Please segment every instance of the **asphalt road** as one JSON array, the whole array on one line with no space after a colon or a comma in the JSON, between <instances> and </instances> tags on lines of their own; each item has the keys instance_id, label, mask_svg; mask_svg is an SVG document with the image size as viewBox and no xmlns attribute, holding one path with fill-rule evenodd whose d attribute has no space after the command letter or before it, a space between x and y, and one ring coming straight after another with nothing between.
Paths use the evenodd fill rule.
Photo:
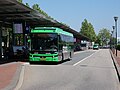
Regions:
<instances>
[{"instance_id":1,"label":"asphalt road","mask_svg":"<svg viewBox=\"0 0 120 90\"><path fill-rule=\"evenodd\" d=\"M85 58L91 55L97 51L95 50L89 50L85 51L75 52L75 55L74 53L73 57L71 61L68 61L60 64L64 65L74 65Z\"/></svg>"},{"instance_id":2,"label":"asphalt road","mask_svg":"<svg viewBox=\"0 0 120 90\"><path fill-rule=\"evenodd\" d=\"M116 72L110 55L109 50L100 50L96 51L87 51L78 53L74 56L73 60L56 65L27 65L23 66L23 68L20 80L17 87L19 87L19 90L119 90L119 84Z\"/></svg>"}]
</instances>

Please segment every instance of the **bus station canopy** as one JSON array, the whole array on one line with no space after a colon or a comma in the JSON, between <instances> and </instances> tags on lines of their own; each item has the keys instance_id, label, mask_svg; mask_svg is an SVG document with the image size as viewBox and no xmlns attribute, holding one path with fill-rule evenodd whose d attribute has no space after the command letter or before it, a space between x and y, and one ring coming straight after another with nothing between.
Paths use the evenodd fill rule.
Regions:
<instances>
[{"instance_id":1,"label":"bus station canopy","mask_svg":"<svg viewBox=\"0 0 120 90\"><path fill-rule=\"evenodd\" d=\"M33 26L38 24L39 25L50 25L56 23L56 22L55 20L51 20L47 18L43 15L36 11L26 6L21 3L17 2L19 1L13 0L0 0L0 21L2 21L12 23L14 21L25 21L32 26Z\"/></svg>"},{"instance_id":2,"label":"bus station canopy","mask_svg":"<svg viewBox=\"0 0 120 90\"><path fill-rule=\"evenodd\" d=\"M0 24L4 26L8 26L12 26L12 23L15 21L22 21L20 22L24 21L29 25L32 27L32 26L36 27L34 26L49 26L62 28L63 30L73 33L76 38L79 38L83 40L84 38L84 40L88 40L90 39L85 36L81 34L67 26L62 24L55 20L51 19L36 11L28 7L21 3L20 3L16 0L0 0ZM4 25L3 24L4 22Z\"/></svg>"}]
</instances>

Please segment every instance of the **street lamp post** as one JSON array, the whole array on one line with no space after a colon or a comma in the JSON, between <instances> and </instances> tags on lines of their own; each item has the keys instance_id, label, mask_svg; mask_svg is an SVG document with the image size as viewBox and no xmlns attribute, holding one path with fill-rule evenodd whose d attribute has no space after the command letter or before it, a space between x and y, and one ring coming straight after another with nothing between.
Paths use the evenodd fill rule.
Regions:
<instances>
[{"instance_id":1,"label":"street lamp post","mask_svg":"<svg viewBox=\"0 0 120 90\"><path fill-rule=\"evenodd\" d=\"M110 43L110 49L113 50L113 31L111 31Z\"/></svg>"},{"instance_id":2,"label":"street lamp post","mask_svg":"<svg viewBox=\"0 0 120 90\"><path fill-rule=\"evenodd\" d=\"M115 27L116 26L112 26L113 30L113 53L115 53L115 35L114 37L115 33L114 35Z\"/></svg>"},{"instance_id":3,"label":"street lamp post","mask_svg":"<svg viewBox=\"0 0 120 90\"><path fill-rule=\"evenodd\" d=\"M116 57L117 55L117 23L118 17L114 17L115 23L116 35Z\"/></svg>"}]
</instances>

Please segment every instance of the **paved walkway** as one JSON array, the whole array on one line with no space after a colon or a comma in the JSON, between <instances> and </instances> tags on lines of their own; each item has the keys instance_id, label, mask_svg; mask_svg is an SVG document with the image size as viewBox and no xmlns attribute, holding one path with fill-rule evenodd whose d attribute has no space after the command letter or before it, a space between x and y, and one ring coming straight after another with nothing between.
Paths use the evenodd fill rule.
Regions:
<instances>
[{"instance_id":1,"label":"paved walkway","mask_svg":"<svg viewBox=\"0 0 120 90\"><path fill-rule=\"evenodd\" d=\"M0 90L13 90L13 89L17 83L18 79L19 79L20 69L20 68L22 64L21 62L8 62L10 63L2 62L1 60L0 65Z\"/></svg>"},{"instance_id":2,"label":"paved walkway","mask_svg":"<svg viewBox=\"0 0 120 90\"><path fill-rule=\"evenodd\" d=\"M117 61L119 66L120 66L120 51L117 51L117 57L114 53L114 56L116 60Z\"/></svg>"},{"instance_id":3,"label":"paved walkway","mask_svg":"<svg viewBox=\"0 0 120 90\"><path fill-rule=\"evenodd\" d=\"M117 72L119 79L119 83L120 81L120 51L117 51L117 57L115 53L112 53L113 58L117 71Z\"/></svg>"}]
</instances>

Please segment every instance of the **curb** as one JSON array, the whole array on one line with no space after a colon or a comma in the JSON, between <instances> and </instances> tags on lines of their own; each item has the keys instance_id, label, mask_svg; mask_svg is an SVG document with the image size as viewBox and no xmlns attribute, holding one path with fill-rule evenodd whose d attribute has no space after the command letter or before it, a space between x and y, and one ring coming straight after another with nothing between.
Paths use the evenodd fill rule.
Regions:
<instances>
[{"instance_id":1,"label":"curb","mask_svg":"<svg viewBox=\"0 0 120 90\"><path fill-rule=\"evenodd\" d=\"M120 68L113 54L111 50L110 51L111 57L113 61L117 74L119 81L120 83Z\"/></svg>"},{"instance_id":2,"label":"curb","mask_svg":"<svg viewBox=\"0 0 120 90\"><path fill-rule=\"evenodd\" d=\"M22 65L21 69L21 73L20 73L18 82L15 88L13 89L15 90L19 90L21 88L23 81L23 77L24 79L23 75L24 77L25 65Z\"/></svg>"},{"instance_id":3,"label":"curb","mask_svg":"<svg viewBox=\"0 0 120 90\"><path fill-rule=\"evenodd\" d=\"M22 64L18 66L14 76L12 79L10 84L1 90L14 90L14 89L16 86L19 80L20 75L22 68Z\"/></svg>"}]
</instances>

